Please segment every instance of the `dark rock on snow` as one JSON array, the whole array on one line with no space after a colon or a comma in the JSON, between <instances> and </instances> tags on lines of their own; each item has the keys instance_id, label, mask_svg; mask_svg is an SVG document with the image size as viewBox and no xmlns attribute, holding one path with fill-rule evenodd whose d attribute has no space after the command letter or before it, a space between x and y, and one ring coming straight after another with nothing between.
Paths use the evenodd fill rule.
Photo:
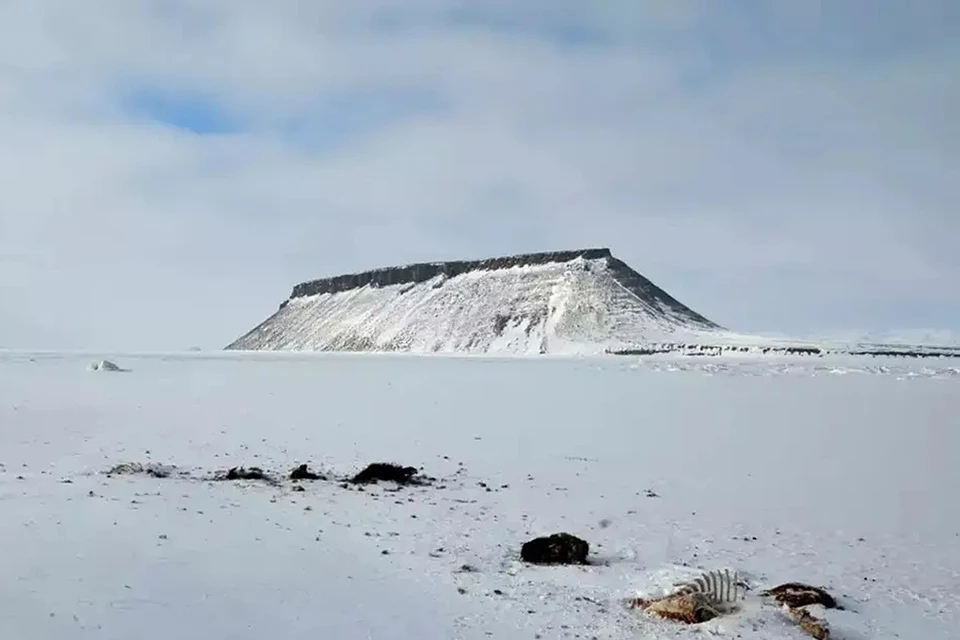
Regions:
<instances>
[{"instance_id":1,"label":"dark rock on snow","mask_svg":"<svg viewBox=\"0 0 960 640\"><path fill-rule=\"evenodd\" d=\"M432 479L418 475L415 467L397 465L396 463L372 463L352 478L351 482L355 484L364 484L375 483L379 481L389 481L404 485L417 484L428 484Z\"/></svg>"},{"instance_id":2,"label":"dark rock on snow","mask_svg":"<svg viewBox=\"0 0 960 640\"><path fill-rule=\"evenodd\" d=\"M302 480L323 480L327 479L323 475L315 473L309 469L307 464L301 464L294 468L290 473L290 479L295 481Z\"/></svg>"},{"instance_id":3,"label":"dark rock on snow","mask_svg":"<svg viewBox=\"0 0 960 640\"><path fill-rule=\"evenodd\" d=\"M589 551L589 544L584 540L570 534L564 532L536 538L523 544L521 550L521 559L527 562L537 564L585 564Z\"/></svg>"},{"instance_id":4,"label":"dark rock on snow","mask_svg":"<svg viewBox=\"0 0 960 640\"><path fill-rule=\"evenodd\" d=\"M268 474L258 467L233 467L226 471L220 471L215 474L214 479L224 481L249 480L257 480L269 482L276 482Z\"/></svg>"}]
</instances>

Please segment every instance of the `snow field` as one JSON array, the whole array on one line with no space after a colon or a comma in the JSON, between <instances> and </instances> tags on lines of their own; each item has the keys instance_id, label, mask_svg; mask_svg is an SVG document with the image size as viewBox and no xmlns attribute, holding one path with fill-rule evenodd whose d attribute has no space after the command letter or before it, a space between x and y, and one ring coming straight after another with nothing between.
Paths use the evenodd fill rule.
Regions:
<instances>
[{"instance_id":1,"label":"snow field","mask_svg":"<svg viewBox=\"0 0 960 640\"><path fill-rule=\"evenodd\" d=\"M0 545L5 551L0 591L0 636L20 639L209 637L213 638L312 637L360 638L697 638L706 634L750 639L806 637L775 610L750 599L742 612L695 627L650 619L621 605L637 592L652 595L705 569L733 567L759 588L794 580L825 586L848 609L823 613L838 639L955 638L960 606L960 513L949 506L960 480L956 411L960 379L947 364L840 360L793 367L773 360L726 361L724 370L667 358L499 359L325 354L279 357L245 354L108 355L131 373L120 376L90 374L87 355L6 353L0 353ZM101 472L120 462L166 462L198 476L235 465L256 465L281 474L300 462L344 477L379 459L417 466L438 479L437 487L345 489L337 482L304 482L305 492L253 482L215 483L192 478L106 477ZM534 567L516 559L524 540L564 530L589 540L593 564L581 567Z\"/></svg>"}]
</instances>

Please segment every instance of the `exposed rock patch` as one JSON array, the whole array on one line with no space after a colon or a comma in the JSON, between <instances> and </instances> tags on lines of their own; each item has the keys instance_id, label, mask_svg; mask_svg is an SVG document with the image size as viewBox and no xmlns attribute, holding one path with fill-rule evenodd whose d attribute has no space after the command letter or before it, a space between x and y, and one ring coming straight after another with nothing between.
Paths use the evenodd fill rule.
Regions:
<instances>
[{"instance_id":1,"label":"exposed rock patch","mask_svg":"<svg viewBox=\"0 0 960 640\"><path fill-rule=\"evenodd\" d=\"M380 462L370 464L349 481L354 484L369 484L384 481L392 482L402 485L424 485L431 484L435 479L418 474L417 468L410 466L402 466L397 464Z\"/></svg>"},{"instance_id":2,"label":"exposed rock patch","mask_svg":"<svg viewBox=\"0 0 960 640\"><path fill-rule=\"evenodd\" d=\"M534 564L586 564L589 551L589 545L585 540L564 532L536 538L522 544L520 555L523 561Z\"/></svg>"},{"instance_id":3,"label":"exposed rock patch","mask_svg":"<svg viewBox=\"0 0 960 640\"><path fill-rule=\"evenodd\" d=\"M307 464L301 464L290 471L289 478L294 481L307 480L326 480L325 476L310 470Z\"/></svg>"},{"instance_id":4,"label":"exposed rock patch","mask_svg":"<svg viewBox=\"0 0 960 640\"><path fill-rule=\"evenodd\" d=\"M393 267L380 268L364 272L314 280L296 285L291 294L290 299L301 297L342 292L367 286L382 287L399 284L426 282L440 275L450 278L474 271L499 270L520 266L539 265L555 262L566 262L577 258L592 259L612 259L611 251L605 247L572 251L543 252L483 259L424 263ZM635 286L645 286L646 281L634 283L635 277L626 279Z\"/></svg>"},{"instance_id":5,"label":"exposed rock patch","mask_svg":"<svg viewBox=\"0 0 960 640\"><path fill-rule=\"evenodd\" d=\"M277 484L276 480L259 467L247 467L237 466L224 471L217 471L212 478L217 481L229 481L246 480L263 481L272 484Z\"/></svg>"}]
</instances>

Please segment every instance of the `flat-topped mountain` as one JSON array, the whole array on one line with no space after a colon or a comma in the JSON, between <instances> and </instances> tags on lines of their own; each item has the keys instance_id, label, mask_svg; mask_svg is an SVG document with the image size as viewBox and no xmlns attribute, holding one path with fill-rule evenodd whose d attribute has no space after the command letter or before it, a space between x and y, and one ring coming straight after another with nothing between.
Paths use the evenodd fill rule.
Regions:
<instances>
[{"instance_id":1,"label":"flat-topped mountain","mask_svg":"<svg viewBox=\"0 0 960 640\"><path fill-rule=\"evenodd\" d=\"M632 345L707 339L726 333L720 326L684 305L611 254L607 248L538 253L468 261L433 262L378 269L300 283L272 316L226 348L244 350L384 351L527 354L564 353L599 353Z\"/></svg>"}]
</instances>

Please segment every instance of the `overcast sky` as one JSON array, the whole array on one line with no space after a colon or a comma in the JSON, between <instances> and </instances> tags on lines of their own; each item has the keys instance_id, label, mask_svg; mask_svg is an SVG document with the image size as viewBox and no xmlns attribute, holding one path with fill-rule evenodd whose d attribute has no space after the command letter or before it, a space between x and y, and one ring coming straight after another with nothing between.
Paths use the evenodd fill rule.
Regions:
<instances>
[{"instance_id":1,"label":"overcast sky","mask_svg":"<svg viewBox=\"0 0 960 640\"><path fill-rule=\"evenodd\" d=\"M155 349L223 346L265 318L303 280L406 262L489 257L520 252L603 246L703 315L737 330L807 333L838 329L960 328L960 3L950 0L741 1L551 0L11 0L0 7L0 347Z\"/></svg>"}]
</instances>

